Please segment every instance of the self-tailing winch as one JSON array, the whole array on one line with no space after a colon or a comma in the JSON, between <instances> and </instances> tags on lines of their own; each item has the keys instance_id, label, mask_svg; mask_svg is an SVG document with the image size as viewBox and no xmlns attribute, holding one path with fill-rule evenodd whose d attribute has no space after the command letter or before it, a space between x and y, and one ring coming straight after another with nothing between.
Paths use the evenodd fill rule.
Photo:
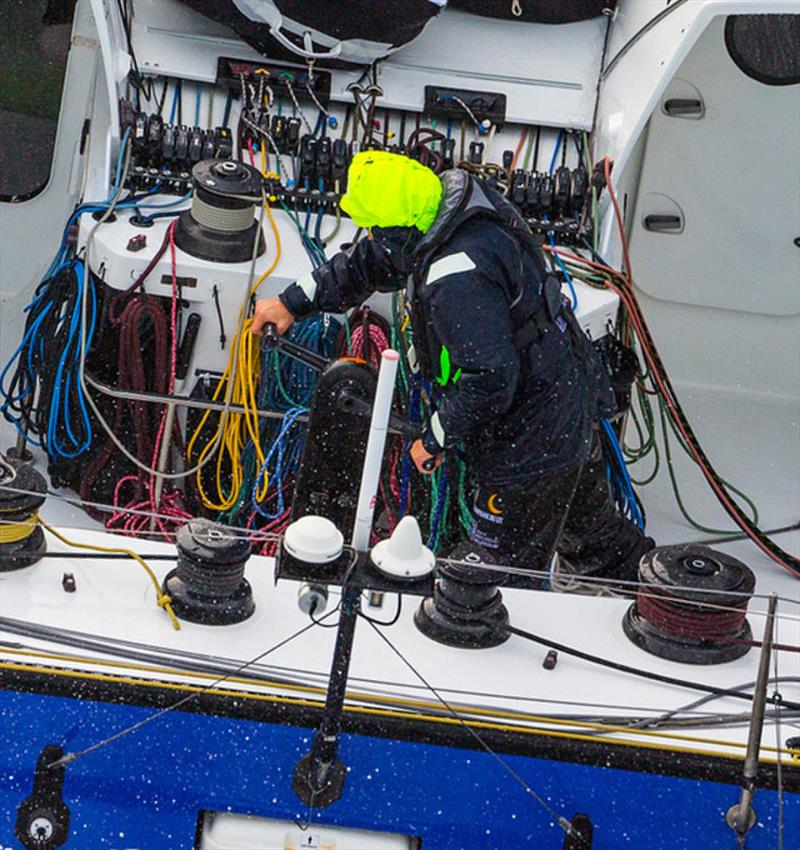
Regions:
<instances>
[{"instance_id":1,"label":"self-tailing winch","mask_svg":"<svg viewBox=\"0 0 800 850\"><path fill-rule=\"evenodd\" d=\"M196 164L192 170L193 193L191 209L181 214L175 230L175 244L188 254L208 261L225 263L244 262L252 258L255 247L255 239L259 240L257 255L261 255L265 249L263 233L254 217L255 204L261 195L263 180L258 170L244 163L228 160L205 160Z\"/></svg>"},{"instance_id":2,"label":"self-tailing winch","mask_svg":"<svg viewBox=\"0 0 800 850\"><path fill-rule=\"evenodd\" d=\"M163 591L170 596L176 616L180 619L208 625L226 625L240 622L251 616L255 609L250 583L244 578L245 564L251 552L251 546L247 537L228 528L203 519L194 519L184 525L177 533L178 566L165 577Z\"/></svg>"},{"instance_id":3,"label":"self-tailing winch","mask_svg":"<svg viewBox=\"0 0 800 850\"><path fill-rule=\"evenodd\" d=\"M47 485L44 477L29 464L13 459L7 459L8 466L14 470L14 478L0 487L0 572L6 572L29 566L37 562L46 550L46 541L36 515L39 508L44 504Z\"/></svg>"},{"instance_id":4,"label":"self-tailing winch","mask_svg":"<svg viewBox=\"0 0 800 850\"><path fill-rule=\"evenodd\" d=\"M623 624L626 635L644 650L660 657L685 663L710 664L726 662L746 654L752 644L752 633L746 617L747 606L755 586L755 576L747 566L725 553L697 544L657 547L643 556L639 569L640 584L636 600L626 613Z\"/></svg>"}]
</instances>

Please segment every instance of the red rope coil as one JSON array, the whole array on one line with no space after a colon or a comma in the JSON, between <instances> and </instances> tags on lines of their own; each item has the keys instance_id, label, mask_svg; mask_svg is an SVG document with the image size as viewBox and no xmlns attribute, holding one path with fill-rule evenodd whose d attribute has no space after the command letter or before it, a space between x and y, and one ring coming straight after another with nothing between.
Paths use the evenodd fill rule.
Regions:
<instances>
[{"instance_id":1,"label":"red rope coil","mask_svg":"<svg viewBox=\"0 0 800 850\"><path fill-rule=\"evenodd\" d=\"M696 639L719 640L735 636L739 633L745 618L749 597L729 602L715 602L713 607L707 607L695 602L682 602L651 587L639 587L636 604L639 615L655 628L676 637L688 637Z\"/></svg>"}]
</instances>

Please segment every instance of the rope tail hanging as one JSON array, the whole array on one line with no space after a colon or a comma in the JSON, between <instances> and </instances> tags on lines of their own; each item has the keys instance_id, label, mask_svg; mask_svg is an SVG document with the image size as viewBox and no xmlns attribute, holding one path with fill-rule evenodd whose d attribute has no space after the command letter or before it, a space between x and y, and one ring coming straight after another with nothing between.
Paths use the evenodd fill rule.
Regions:
<instances>
[{"instance_id":1,"label":"rope tail hanging","mask_svg":"<svg viewBox=\"0 0 800 850\"><path fill-rule=\"evenodd\" d=\"M122 554L135 561L144 570L151 582L156 592L157 605L166 612L175 630L180 630L180 624L173 610L170 596L163 593L154 572L141 556L132 550L124 547L111 547L74 541L67 537L36 515L29 522L31 530L26 533L30 534L35 525L41 525L50 534L64 544L70 547L108 554Z\"/></svg>"}]
</instances>

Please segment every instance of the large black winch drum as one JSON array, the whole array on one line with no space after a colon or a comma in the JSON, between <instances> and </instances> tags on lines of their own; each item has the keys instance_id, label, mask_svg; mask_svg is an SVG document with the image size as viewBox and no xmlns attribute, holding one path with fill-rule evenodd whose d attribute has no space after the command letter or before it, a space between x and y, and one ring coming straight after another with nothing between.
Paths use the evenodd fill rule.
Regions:
<instances>
[{"instance_id":1,"label":"large black winch drum","mask_svg":"<svg viewBox=\"0 0 800 850\"><path fill-rule=\"evenodd\" d=\"M747 653L751 646L752 633L746 617L747 606L755 586L755 576L747 566L731 556L702 545L682 545L658 547L644 555L640 562L638 598L627 611L623 621L624 632L637 646L654 655L674 661L693 664L714 664L733 660Z\"/></svg>"},{"instance_id":2,"label":"large black winch drum","mask_svg":"<svg viewBox=\"0 0 800 850\"><path fill-rule=\"evenodd\" d=\"M240 531L202 519L192 519L179 530L177 536L178 566L165 577L163 591L170 596L176 616L187 621L209 625L227 625L243 621L252 615L255 609L250 585L244 577L245 564L251 552L250 542Z\"/></svg>"},{"instance_id":3,"label":"large black winch drum","mask_svg":"<svg viewBox=\"0 0 800 850\"><path fill-rule=\"evenodd\" d=\"M428 21L440 12L447 0L388 0L382 3L370 0L229 0L182 0L188 5L205 15L229 26L245 41L269 59L282 61L303 62L310 61L331 67L348 67L371 64L405 45L421 33Z\"/></svg>"}]
</instances>

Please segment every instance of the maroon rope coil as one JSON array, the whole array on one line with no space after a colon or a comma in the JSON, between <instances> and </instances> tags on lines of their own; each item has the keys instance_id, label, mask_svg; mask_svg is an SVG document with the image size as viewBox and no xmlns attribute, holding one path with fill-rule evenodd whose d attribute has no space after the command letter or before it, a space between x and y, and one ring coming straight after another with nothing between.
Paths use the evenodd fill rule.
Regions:
<instances>
[{"instance_id":1,"label":"maroon rope coil","mask_svg":"<svg viewBox=\"0 0 800 850\"><path fill-rule=\"evenodd\" d=\"M717 640L735 637L739 634L745 618L750 597L736 598L731 601L716 601L713 607L708 607L699 602L690 602L682 601L652 586L639 587L636 604L639 615L656 629L677 637L688 637L696 639Z\"/></svg>"}]
</instances>

